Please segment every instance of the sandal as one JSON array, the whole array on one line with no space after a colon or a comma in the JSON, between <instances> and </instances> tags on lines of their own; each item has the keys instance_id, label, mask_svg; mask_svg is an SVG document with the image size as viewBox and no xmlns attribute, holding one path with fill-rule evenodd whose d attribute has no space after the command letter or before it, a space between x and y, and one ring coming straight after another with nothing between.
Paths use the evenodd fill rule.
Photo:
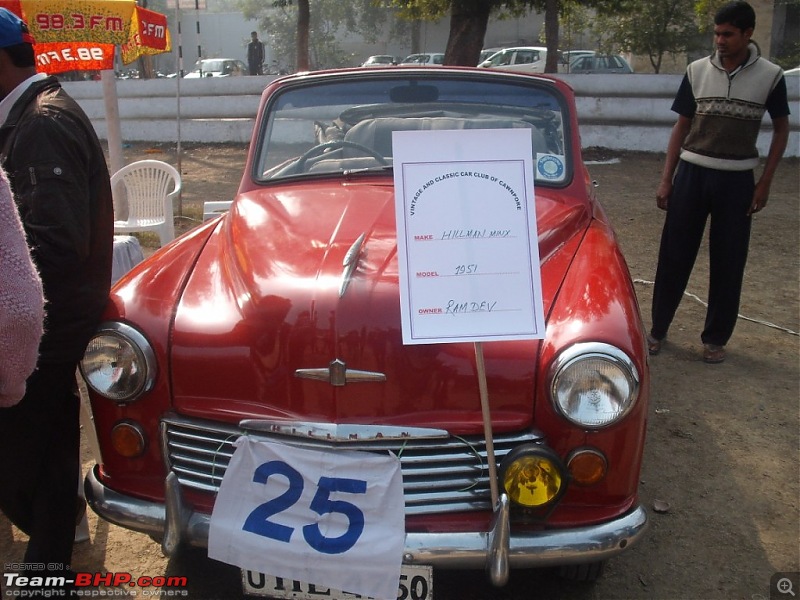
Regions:
<instances>
[{"instance_id":1,"label":"sandal","mask_svg":"<svg viewBox=\"0 0 800 600\"><path fill-rule=\"evenodd\" d=\"M647 333L647 341L648 351L649 355L654 356L659 354L662 348L663 343L663 339L660 340L655 338L651 335Z\"/></svg>"},{"instance_id":2,"label":"sandal","mask_svg":"<svg viewBox=\"0 0 800 600\"><path fill-rule=\"evenodd\" d=\"M726 356L725 353L725 348L726 347L714 344L706 343L703 346L703 362L710 364L716 364L724 362Z\"/></svg>"}]
</instances>

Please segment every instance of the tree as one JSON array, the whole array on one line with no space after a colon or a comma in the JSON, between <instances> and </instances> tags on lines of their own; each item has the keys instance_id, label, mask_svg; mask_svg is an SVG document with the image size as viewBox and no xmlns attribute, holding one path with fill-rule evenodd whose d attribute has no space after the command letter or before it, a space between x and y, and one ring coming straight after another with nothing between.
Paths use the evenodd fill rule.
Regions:
<instances>
[{"instance_id":1,"label":"tree","mask_svg":"<svg viewBox=\"0 0 800 600\"><path fill-rule=\"evenodd\" d=\"M310 70L309 51L310 8L309 0L297 0L297 25L296 58L296 71L306 71Z\"/></svg>"},{"instance_id":2,"label":"tree","mask_svg":"<svg viewBox=\"0 0 800 600\"><path fill-rule=\"evenodd\" d=\"M545 11L545 34L547 50L545 70L546 73L556 73L559 60L558 52L559 44L559 8L560 0L546 0Z\"/></svg>"},{"instance_id":3,"label":"tree","mask_svg":"<svg viewBox=\"0 0 800 600\"><path fill-rule=\"evenodd\" d=\"M400 17L427 20L437 20L450 14L450 30L445 52L444 64L453 65L472 66L476 65L481 51L490 15L500 13L517 16L529 11L537 0L385 0L398 9Z\"/></svg>"},{"instance_id":4,"label":"tree","mask_svg":"<svg viewBox=\"0 0 800 600\"><path fill-rule=\"evenodd\" d=\"M450 12L450 31L445 52L444 65L462 65L473 66L477 64L484 39L491 9L489 2L478 0L453 0Z\"/></svg>"},{"instance_id":5,"label":"tree","mask_svg":"<svg viewBox=\"0 0 800 600\"><path fill-rule=\"evenodd\" d=\"M349 2L334 2L326 0L274 0L267 2L261 0L237 0L240 9L246 18L258 20L261 30L268 32L270 47L282 64L291 65L298 71L321 68L352 66L352 57L345 55L338 42L342 30L359 33L368 41L375 41L387 27L389 38L408 37L409 26L407 21L392 18L396 11L378 6L371 0L356 0Z\"/></svg>"},{"instance_id":6,"label":"tree","mask_svg":"<svg viewBox=\"0 0 800 600\"><path fill-rule=\"evenodd\" d=\"M493 14L515 16L520 16L533 10L545 13L545 37L548 53L546 72L557 72L559 25L558 19L564 7L572 4L593 5L599 0L388 0L395 6L399 7L402 14L408 14L412 10L416 11L417 18L436 19L450 14L450 33L446 47L444 63L450 65L475 65L482 48L489 17ZM608 4L616 4L616 0L602 0Z\"/></svg>"},{"instance_id":7,"label":"tree","mask_svg":"<svg viewBox=\"0 0 800 600\"><path fill-rule=\"evenodd\" d=\"M700 34L695 10L698 3L694 0L618 0L614 2L599 2L596 17L590 29L596 37L598 48L607 52L618 50L630 52L639 55L647 56L655 72L659 74L664 55L670 53L674 55L703 49L705 42Z\"/></svg>"}]
</instances>

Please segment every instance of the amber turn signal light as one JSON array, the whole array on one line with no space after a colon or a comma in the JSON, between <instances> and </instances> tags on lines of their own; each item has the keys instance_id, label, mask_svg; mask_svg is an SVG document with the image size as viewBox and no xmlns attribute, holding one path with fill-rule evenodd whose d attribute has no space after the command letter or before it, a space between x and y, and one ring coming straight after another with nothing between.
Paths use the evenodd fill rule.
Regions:
<instances>
[{"instance_id":1,"label":"amber turn signal light","mask_svg":"<svg viewBox=\"0 0 800 600\"><path fill-rule=\"evenodd\" d=\"M572 477L573 482L582 486L588 486L596 484L605 478L608 466L606 458L599 450L587 448L583 448L573 452L568 459L567 463L567 467Z\"/></svg>"},{"instance_id":2,"label":"amber turn signal light","mask_svg":"<svg viewBox=\"0 0 800 600\"><path fill-rule=\"evenodd\" d=\"M146 446L146 440L142 428L137 424L127 421L117 423L112 429L111 434L111 441L113 449L122 456L128 458L136 458L140 456L144 453Z\"/></svg>"}]
</instances>

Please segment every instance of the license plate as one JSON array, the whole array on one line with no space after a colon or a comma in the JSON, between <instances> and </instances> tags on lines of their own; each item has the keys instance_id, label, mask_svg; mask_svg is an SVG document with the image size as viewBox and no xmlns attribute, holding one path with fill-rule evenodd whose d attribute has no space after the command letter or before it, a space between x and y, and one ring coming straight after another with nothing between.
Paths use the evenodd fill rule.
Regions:
<instances>
[{"instance_id":1,"label":"license plate","mask_svg":"<svg viewBox=\"0 0 800 600\"><path fill-rule=\"evenodd\" d=\"M368 597L332 589L316 584L311 584L282 578L246 570L242 570L243 593L250 595L281 599L304 600L341 600L368 599ZM433 600L433 570L431 566L423 565L402 565L397 597L397 600Z\"/></svg>"}]
</instances>

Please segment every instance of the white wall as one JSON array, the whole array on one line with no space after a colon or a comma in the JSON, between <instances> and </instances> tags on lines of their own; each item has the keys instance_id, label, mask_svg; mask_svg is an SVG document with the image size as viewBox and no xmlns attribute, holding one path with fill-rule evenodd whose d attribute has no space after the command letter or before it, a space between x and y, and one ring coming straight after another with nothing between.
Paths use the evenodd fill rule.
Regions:
<instances>
[{"instance_id":1,"label":"white wall","mask_svg":"<svg viewBox=\"0 0 800 600\"><path fill-rule=\"evenodd\" d=\"M206 143L249 142L262 90L275 76L180 80L180 98L177 97L177 79L125 80L116 82L123 141L176 142L179 131L181 141ZM575 89L583 148L596 146L619 150L664 152L675 117L670 108L682 75L635 74L631 75L559 75ZM82 106L92 121L100 138L108 139L102 82L64 82L64 87ZM792 113L790 117L791 132L787 156L800 156L800 77L791 77L787 79ZM758 144L761 155L766 153L770 139L770 121L766 116Z\"/></svg>"}]
</instances>

